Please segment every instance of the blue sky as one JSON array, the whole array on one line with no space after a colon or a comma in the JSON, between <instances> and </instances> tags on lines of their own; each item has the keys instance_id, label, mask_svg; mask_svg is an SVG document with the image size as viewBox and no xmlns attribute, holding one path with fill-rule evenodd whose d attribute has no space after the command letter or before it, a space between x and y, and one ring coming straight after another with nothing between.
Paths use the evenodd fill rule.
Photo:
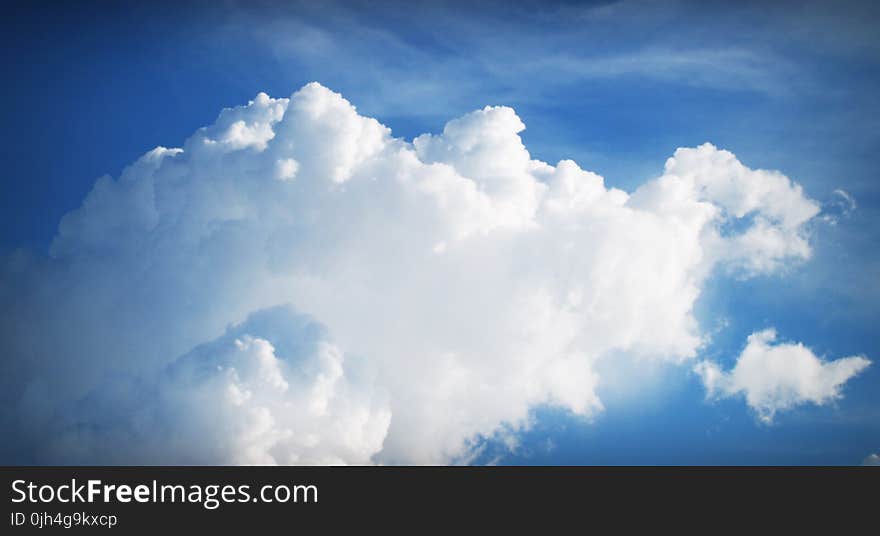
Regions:
<instances>
[{"instance_id":1,"label":"blue sky","mask_svg":"<svg viewBox=\"0 0 880 536\"><path fill-rule=\"evenodd\" d=\"M363 116L375 117L407 141L424 132L439 133L446 121L487 105L512 106L527 127L521 138L533 157L553 164L565 157L605 177L606 184L628 191L663 173L663 163L679 147L694 147L706 141L731 152L750 169L777 169L798 183L837 223L811 223L812 258L775 274L747 279L723 277L709 279L695 307L696 319L713 340L700 354L730 368L754 331L775 326L784 341L802 341L821 357L863 355L876 363L880 350L876 326L880 296L880 191L875 160L880 144L880 43L875 34L880 11L868 2L745 4L671 2L449 3L316 4L180 2L157 6L95 3L78 6L25 3L4 18L2 35L6 76L0 135L4 163L0 249L5 255L21 247L45 254L63 215L79 206L99 175L119 176L124 167L155 146L177 147L199 127L213 123L220 109L246 103L261 91L282 98L314 80L351 100ZM707 402L700 378L676 365L635 363L628 369L655 379L637 394L597 387L605 410L587 419L553 407L532 408L534 422L511 452L490 440L477 461L532 464L857 464L880 448L880 369L875 364L846 384L843 397L827 405L801 405L763 425L739 397ZM835 190L847 191L858 207L849 210Z\"/></svg>"}]
</instances>

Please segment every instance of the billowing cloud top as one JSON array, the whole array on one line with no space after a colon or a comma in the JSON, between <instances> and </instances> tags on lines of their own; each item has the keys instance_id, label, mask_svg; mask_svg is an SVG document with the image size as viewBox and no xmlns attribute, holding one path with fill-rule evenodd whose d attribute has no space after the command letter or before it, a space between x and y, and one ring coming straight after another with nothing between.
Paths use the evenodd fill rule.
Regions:
<instances>
[{"instance_id":1,"label":"billowing cloud top","mask_svg":"<svg viewBox=\"0 0 880 536\"><path fill-rule=\"evenodd\" d=\"M510 107L487 107L449 122L441 133L403 141L374 119L363 117L340 95L312 82L285 100L261 94L245 106L224 110L212 126L198 130L180 149L155 148L125 170L119 179L100 178L80 207L63 218L47 260L18 255L5 264L6 278L14 283L1 295L9 324L3 352L19 357L5 364L6 416L39 459L58 462L315 463L443 463L470 459L476 439L526 425L530 407L551 403L587 417L601 409L595 363L624 353L679 362L695 357L704 339L692 310L707 278L714 273L746 277L769 273L811 256L807 229L820 207L782 173L745 168L734 155L709 144L676 150L661 175L630 194L605 186L603 178L566 159L554 166L532 159L518 134L526 127ZM758 408L783 409L748 382L758 364L745 356L724 385L744 390ZM821 403L857 370L842 366L818 371L827 389L798 395ZM772 360L775 374L789 374L781 356Z\"/></svg>"}]
</instances>

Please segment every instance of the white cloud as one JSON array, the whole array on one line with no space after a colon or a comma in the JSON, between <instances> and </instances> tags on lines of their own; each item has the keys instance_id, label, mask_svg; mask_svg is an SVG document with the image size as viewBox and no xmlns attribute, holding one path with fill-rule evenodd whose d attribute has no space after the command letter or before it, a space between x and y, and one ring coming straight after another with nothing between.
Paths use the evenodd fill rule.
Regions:
<instances>
[{"instance_id":1,"label":"white cloud","mask_svg":"<svg viewBox=\"0 0 880 536\"><path fill-rule=\"evenodd\" d=\"M258 311L211 343L200 345L143 381L124 386L136 392L120 396L113 385L103 384L68 417L72 422L86 416L97 416L88 428L65 423L58 438L50 446L50 457L66 462L81 463L98 458L106 463L129 463L133 460L153 464L366 464L381 449L391 417L386 396L374 387L369 372L356 359L353 364L313 320L295 313L287 306Z\"/></svg>"},{"instance_id":2,"label":"white cloud","mask_svg":"<svg viewBox=\"0 0 880 536\"><path fill-rule=\"evenodd\" d=\"M294 179L299 168L299 165L297 161L291 158L287 158L285 159L280 159L276 161L276 178L283 181L289 181Z\"/></svg>"},{"instance_id":3,"label":"white cloud","mask_svg":"<svg viewBox=\"0 0 880 536\"><path fill-rule=\"evenodd\" d=\"M726 46L694 48L684 45L676 48L647 47L623 54L587 54L550 56L544 66L537 59L531 67L535 72L551 68L565 72L571 77L582 79L595 79L637 76L667 82L718 89L755 91L778 95L791 92L790 84L786 84L785 75L796 72L795 66L785 58L767 52Z\"/></svg>"},{"instance_id":4,"label":"white cloud","mask_svg":"<svg viewBox=\"0 0 880 536\"><path fill-rule=\"evenodd\" d=\"M707 278L719 267L743 277L770 272L810 256L806 225L819 210L797 185L779 173L746 168L730 153L708 144L676 151L661 176L631 194L605 186L603 178L565 159L554 166L532 159L519 135L524 126L511 108L489 106L448 123L441 134L419 136L411 143L396 138L378 121L362 116L341 96L313 82L285 100L260 94L249 105L223 111L214 125L197 131L180 149L155 149L127 168L117 180L101 178L79 208L63 218L48 259L19 259L5 267L12 289L1 297L8 323L3 352L20 357L4 375L3 388L17 400L13 424L44 460L102 461L110 446L138 436L148 448L124 450L126 463L152 459L169 436L181 438L162 455L191 462L382 462L441 463L470 458L476 439L527 426L530 409L539 404L556 404L586 418L602 410L595 363L625 354L678 362L694 357L704 339L692 310ZM276 329L278 321L245 320L284 303L309 316L326 330L324 350L299 348ZM148 424L132 433L132 418L113 409L143 406ZM143 389L119 390L120 376L137 378ZM357 356L369 373L352 373L350 356ZM313 363L306 373L288 362ZM199 429L208 442L182 431Z\"/></svg>"},{"instance_id":5,"label":"white cloud","mask_svg":"<svg viewBox=\"0 0 880 536\"><path fill-rule=\"evenodd\" d=\"M822 405L840 398L843 384L869 366L870 362L862 356L851 356L829 361L822 360L801 343L773 343L776 339L776 330L768 329L750 335L746 346L731 371L725 372L716 363L704 361L697 364L694 369L701 377L710 397L728 397L743 394L747 404L756 411L760 419L767 423L772 422L776 413L807 403Z\"/></svg>"},{"instance_id":6,"label":"white cloud","mask_svg":"<svg viewBox=\"0 0 880 536\"><path fill-rule=\"evenodd\" d=\"M857 204L855 200L851 194L846 191L842 189L836 189L832 192L840 198L843 205L844 206L843 211L844 213L848 214L857 209Z\"/></svg>"},{"instance_id":7,"label":"white cloud","mask_svg":"<svg viewBox=\"0 0 880 536\"><path fill-rule=\"evenodd\" d=\"M870 454L863 460L862 465L867 466L880 466L880 455L876 454Z\"/></svg>"},{"instance_id":8,"label":"white cloud","mask_svg":"<svg viewBox=\"0 0 880 536\"><path fill-rule=\"evenodd\" d=\"M848 192L842 189L836 189L832 192L834 196L831 200L827 202L823 208L822 220L830 225L835 225L843 218L849 218L858 207L855 198Z\"/></svg>"}]
</instances>

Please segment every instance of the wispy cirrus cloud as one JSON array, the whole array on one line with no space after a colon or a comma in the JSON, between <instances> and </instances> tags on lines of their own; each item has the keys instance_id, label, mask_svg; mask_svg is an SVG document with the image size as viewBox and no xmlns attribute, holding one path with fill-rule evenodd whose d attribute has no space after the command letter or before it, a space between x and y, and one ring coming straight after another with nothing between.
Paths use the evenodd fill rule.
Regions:
<instances>
[{"instance_id":1,"label":"wispy cirrus cloud","mask_svg":"<svg viewBox=\"0 0 880 536\"><path fill-rule=\"evenodd\" d=\"M281 66L310 73L320 73L323 79L352 88L362 105L377 114L400 114L438 118L478 106L475 96L497 102L552 102L554 92L594 81L636 77L656 83L759 94L777 97L816 89L812 75L790 57L790 52L766 39L721 40L703 27L678 26L684 15L695 16L686 5L641 6L624 2L605 5L567 6L542 6L533 10L503 5L481 7L463 19L447 9L427 4L416 13L390 3L368 17L359 8L342 4L323 5L319 13L306 6L253 10L242 4L220 16L225 22L209 32L218 39L255 42L271 52ZM529 79L531 90L527 96L516 89L524 79ZM753 33L764 36L768 32L756 25ZM720 35L725 20L708 21L719 26ZM608 44L623 39L626 46Z\"/></svg>"}]
</instances>

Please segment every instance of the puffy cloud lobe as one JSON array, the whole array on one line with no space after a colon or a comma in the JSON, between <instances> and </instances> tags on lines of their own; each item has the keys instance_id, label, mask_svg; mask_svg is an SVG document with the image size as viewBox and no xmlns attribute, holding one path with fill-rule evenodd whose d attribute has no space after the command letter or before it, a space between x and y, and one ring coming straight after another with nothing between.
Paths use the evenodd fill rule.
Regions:
<instances>
[{"instance_id":1,"label":"puffy cloud lobe","mask_svg":"<svg viewBox=\"0 0 880 536\"><path fill-rule=\"evenodd\" d=\"M49 458L68 463L82 463L97 458L109 463L130 463L133 459L150 464L325 464L368 463L381 448L391 417L386 396L373 386L369 371L348 359L317 323L285 306L258 311L214 341L198 346L145 380L122 384L135 394L114 393L114 385L103 385L60 420L61 439L50 443ZM81 426L84 415L91 418L86 427Z\"/></svg>"},{"instance_id":2,"label":"puffy cloud lobe","mask_svg":"<svg viewBox=\"0 0 880 536\"><path fill-rule=\"evenodd\" d=\"M749 335L746 346L731 371L725 372L717 364L707 361L697 364L695 370L701 376L710 397L726 397L744 394L747 405L757 412L760 419L767 423L772 422L776 413L806 403L822 405L841 397L841 387L848 380L869 366L870 361L861 356L851 356L825 362L801 343L773 343L776 339L776 330L768 329Z\"/></svg>"},{"instance_id":3,"label":"puffy cloud lobe","mask_svg":"<svg viewBox=\"0 0 880 536\"><path fill-rule=\"evenodd\" d=\"M719 150L710 144L704 144L694 149L678 149L666 163L664 176L641 187L633 199L641 207L667 213L677 211L681 215L697 216L701 212L694 206L695 202L708 203L712 218L718 225L707 228L703 241L712 262L722 262L746 275L772 272L780 268L790 259L808 259L811 251L803 225L820 212L819 204L804 196L802 187L776 171L751 170L738 161L730 151ZM738 228L738 232L729 231Z\"/></svg>"},{"instance_id":4,"label":"puffy cloud lobe","mask_svg":"<svg viewBox=\"0 0 880 536\"><path fill-rule=\"evenodd\" d=\"M123 407L139 394L117 393L115 402L93 393L112 390L106 376L134 375L164 391L189 422L182 425L172 412L155 411L155 429L192 428L201 417L215 438L242 429L252 418L257 435L250 439L222 441L222 450L174 450L186 461L269 462L313 461L441 463L468 458L477 439L526 426L531 407L553 403L587 417L602 409L594 364L622 352L677 361L693 358L704 339L692 310L706 279L720 266L746 276L769 272L810 255L806 225L819 209L798 186L779 173L747 169L732 154L709 145L675 151L661 176L629 195L567 159L554 166L532 159L519 135L525 125L509 107L488 107L448 123L441 134L418 136L412 143L396 138L376 120L362 116L341 96L313 82L285 100L261 94L245 106L224 110L214 125L197 131L180 149L156 148L126 169L117 181L102 177L80 207L63 218L48 259L19 260L5 267L16 288L2 297L9 321L3 351L28 358L3 365L14 426L34 428L38 414L62 427L84 421L99 429L120 427L101 422L108 406ZM354 377L339 391L331 378L347 376L348 360L326 357L326 370L293 383L283 363L291 355L258 328L243 332L234 340L205 345L256 312L287 303L324 326L333 341L306 356L359 355L374 373L369 382ZM324 417L294 427L283 414L308 413L322 405L302 394L326 389L336 394ZM200 361L194 354L217 353L198 381L158 372ZM89 398L105 402L84 406L77 418L57 418L58 409ZM372 391L387 393L387 407L342 399ZM298 436L318 431L314 450Z\"/></svg>"},{"instance_id":5,"label":"puffy cloud lobe","mask_svg":"<svg viewBox=\"0 0 880 536\"><path fill-rule=\"evenodd\" d=\"M320 342L301 370L293 370L268 340L245 335L219 345L200 349L181 358L160 378L160 406L155 410L165 417L165 452L171 446L175 456L159 460L170 461L184 457L194 463L277 464L322 464L369 463L371 457L380 450L392 414L385 405L374 405L364 387L346 381L343 353L331 343Z\"/></svg>"},{"instance_id":6,"label":"puffy cloud lobe","mask_svg":"<svg viewBox=\"0 0 880 536\"><path fill-rule=\"evenodd\" d=\"M867 466L880 466L880 455L876 454L871 454L863 460L862 465Z\"/></svg>"}]
</instances>

